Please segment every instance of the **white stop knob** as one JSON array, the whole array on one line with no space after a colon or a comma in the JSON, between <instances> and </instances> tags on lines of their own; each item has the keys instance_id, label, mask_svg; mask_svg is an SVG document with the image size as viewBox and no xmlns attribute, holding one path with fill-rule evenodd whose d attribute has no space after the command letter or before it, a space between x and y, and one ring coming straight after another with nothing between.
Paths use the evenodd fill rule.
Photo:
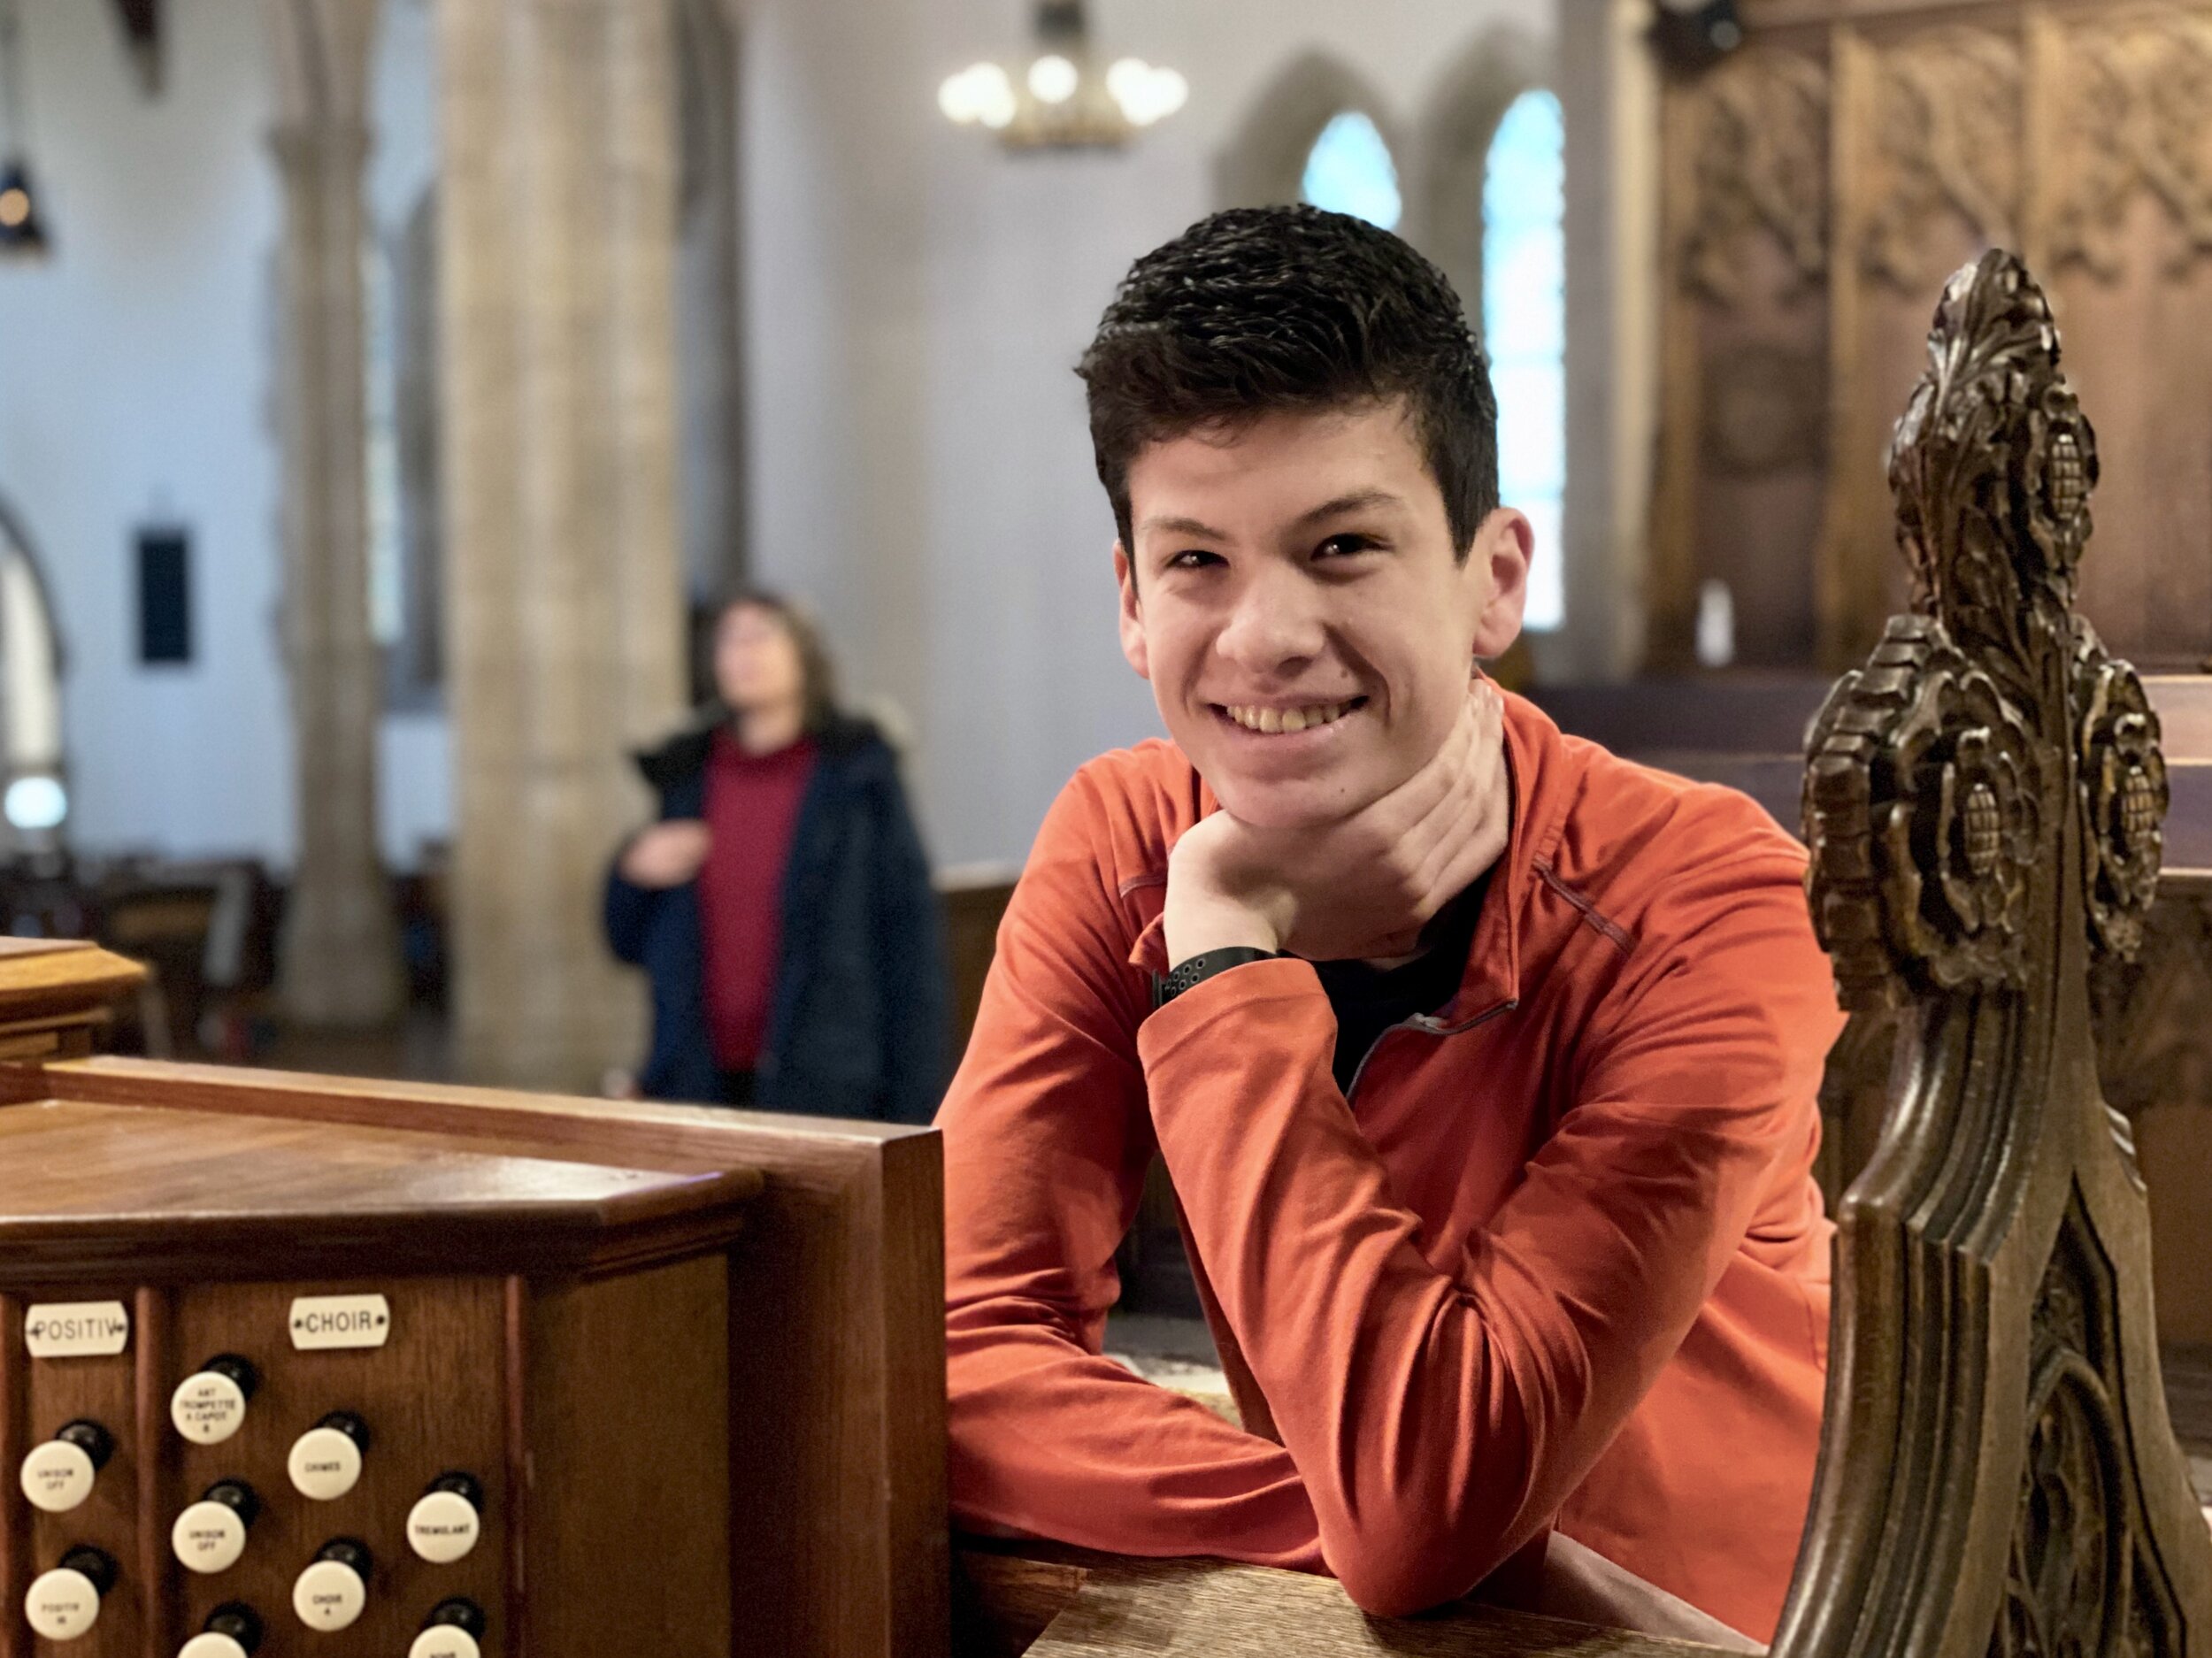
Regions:
<instances>
[{"instance_id":1,"label":"white stop knob","mask_svg":"<svg viewBox=\"0 0 2212 1658\"><path fill-rule=\"evenodd\" d=\"M91 1630L98 1616L101 1594L93 1581L81 1571L58 1567L42 1575L34 1581L26 1597L26 1617L36 1633L52 1641L76 1639Z\"/></svg>"},{"instance_id":2,"label":"white stop knob","mask_svg":"<svg viewBox=\"0 0 2212 1658\"><path fill-rule=\"evenodd\" d=\"M464 1629L454 1625L442 1625L426 1630L417 1636L410 1649L408 1658L480 1658L480 1642Z\"/></svg>"},{"instance_id":3,"label":"white stop knob","mask_svg":"<svg viewBox=\"0 0 2212 1658\"><path fill-rule=\"evenodd\" d=\"M242 1425L247 1405L246 1393L234 1378L218 1371L205 1370L188 1377L174 1391L171 1402L172 1421L180 1435L198 1444L218 1444L234 1436Z\"/></svg>"},{"instance_id":4,"label":"white stop knob","mask_svg":"<svg viewBox=\"0 0 2212 1658\"><path fill-rule=\"evenodd\" d=\"M245 1647L230 1635L215 1632L204 1632L190 1638L179 1651L176 1658L250 1658Z\"/></svg>"},{"instance_id":5,"label":"white stop knob","mask_svg":"<svg viewBox=\"0 0 2212 1658\"><path fill-rule=\"evenodd\" d=\"M454 1491L433 1491L420 1499L411 1510L406 1525L410 1546L421 1559L433 1563L449 1563L465 1557L476 1545L481 1526L478 1508L465 1496Z\"/></svg>"},{"instance_id":6,"label":"white stop knob","mask_svg":"<svg viewBox=\"0 0 2212 1658\"><path fill-rule=\"evenodd\" d=\"M308 1565L296 1582L293 1596L294 1608L301 1622L311 1629L331 1631L346 1629L357 1620L365 1606L368 1587L355 1569L339 1561L321 1560Z\"/></svg>"},{"instance_id":7,"label":"white stop knob","mask_svg":"<svg viewBox=\"0 0 2212 1658\"><path fill-rule=\"evenodd\" d=\"M24 1494L34 1506L47 1513L61 1513L75 1508L90 1495L96 1472L92 1458L79 1444L55 1439L35 1447L21 1463L20 1484Z\"/></svg>"},{"instance_id":8,"label":"white stop knob","mask_svg":"<svg viewBox=\"0 0 2212 1658\"><path fill-rule=\"evenodd\" d=\"M184 1509L173 1526L172 1545L175 1558L188 1569L204 1574L219 1573L235 1563L245 1549L248 1528L243 1516L233 1506L215 1501L201 1501Z\"/></svg>"},{"instance_id":9,"label":"white stop knob","mask_svg":"<svg viewBox=\"0 0 2212 1658\"><path fill-rule=\"evenodd\" d=\"M291 1447L287 1468L291 1483L303 1495L317 1501L332 1501L353 1490L362 1473L362 1451L354 1439L334 1427L317 1427L302 1435Z\"/></svg>"}]
</instances>

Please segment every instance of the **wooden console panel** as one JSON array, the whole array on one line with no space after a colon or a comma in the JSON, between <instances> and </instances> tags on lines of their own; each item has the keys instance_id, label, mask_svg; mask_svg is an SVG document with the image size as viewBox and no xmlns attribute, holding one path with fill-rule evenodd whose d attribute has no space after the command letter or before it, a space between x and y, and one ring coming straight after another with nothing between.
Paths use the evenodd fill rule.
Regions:
<instances>
[{"instance_id":1,"label":"wooden console panel","mask_svg":"<svg viewBox=\"0 0 2212 1658\"><path fill-rule=\"evenodd\" d=\"M722 1654L941 1655L946 1645L941 1183L934 1133L876 1125L116 1060L0 1063L0 1658L173 1658L218 1606L244 1601L262 1616L260 1658L404 1658L431 1608L459 1595L484 1611L484 1658L719 1658ZM77 1419L96 1420L115 1442L84 1503L60 1514L35 1510L17 1484L25 1455ZM81 1544L101 1549L117 1567L90 1631L64 1641L33 1633L24 1605L31 1583ZM176 1516L221 1480L244 1481L260 1502L237 1563L210 1576L186 1570L171 1552ZM220 1354L250 1360L257 1383L234 1437L195 1444L171 1420L171 1395L185 1378ZM371 1562L366 1608L343 1630L311 1629L292 1609L297 1576L334 1538L365 1544ZM480 1539L464 1559L434 1565L409 1548L407 1513L434 1479L458 1471L481 1489ZM296 1490L286 1463L296 1439L335 1410L368 1425L358 1484L327 1501ZM300 1351L290 1327L296 1297L382 1294L390 1315L381 1346ZM33 1358L26 1329L39 1308L119 1301L130 1325L120 1353Z\"/></svg>"}]
</instances>

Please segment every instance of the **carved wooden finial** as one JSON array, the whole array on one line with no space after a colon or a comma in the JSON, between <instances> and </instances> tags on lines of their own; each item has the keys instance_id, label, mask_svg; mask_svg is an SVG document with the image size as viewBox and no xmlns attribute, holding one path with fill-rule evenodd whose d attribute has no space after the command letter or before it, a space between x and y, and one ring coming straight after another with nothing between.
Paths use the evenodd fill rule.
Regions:
<instances>
[{"instance_id":1,"label":"carved wooden finial","mask_svg":"<svg viewBox=\"0 0 2212 1658\"><path fill-rule=\"evenodd\" d=\"M1878 1149L1840 1203L1832 1370L1821 1463L1799 1569L1773 1648L1778 1658L2177 1657L2212 1634L2212 1547L2166 1416L2151 1302L2148 1215L2130 1145L2098 1093L2086 986L2092 960L2135 949L2156 885L2168 788L2156 720L2132 668L2109 656L2072 606L2098 472L2094 436L2063 374L2048 303L2016 257L1993 251L1951 279L1935 317L1927 369L1897 427L1888 463L1915 608L1893 618L1867 665L1840 680L1812 730L1805 793L1809 898L1847 1008L1900 1013L1900 1042Z\"/></svg>"},{"instance_id":2,"label":"carved wooden finial","mask_svg":"<svg viewBox=\"0 0 2212 1658\"><path fill-rule=\"evenodd\" d=\"M2072 604L2098 467L2094 434L2064 376L2047 302L2016 257L1993 251L1951 279L1928 343L1930 364L1897 427L1888 462L1902 550L1913 575L1914 610L1893 618L1868 665L1840 681L1815 725L1804 799L1816 923L1835 961L1840 996L1852 1009L1889 1006L1916 993L2021 985L2038 940L2028 917L2052 900L2037 890L2066 879L2055 859L2069 805L2080 794L2089 813L2085 908L2097 948L2131 955L2154 890L2168 794L2155 716L2131 667L2109 657Z\"/></svg>"}]
</instances>

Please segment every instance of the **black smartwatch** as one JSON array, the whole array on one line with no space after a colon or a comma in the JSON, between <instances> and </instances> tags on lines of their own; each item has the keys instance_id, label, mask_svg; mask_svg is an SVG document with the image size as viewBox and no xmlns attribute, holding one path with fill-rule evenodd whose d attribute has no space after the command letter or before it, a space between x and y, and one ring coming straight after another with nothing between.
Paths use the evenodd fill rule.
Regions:
<instances>
[{"instance_id":1,"label":"black smartwatch","mask_svg":"<svg viewBox=\"0 0 2212 1658\"><path fill-rule=\"evenodd\" d=\"M1203 980L1238 966L1256 961L1281 959L1283 953L1247 947L1227 947L1201 953L1180 963L1167 974L1153 976L1154 1008L1158 1009Z\"/></svg>"}]
</instances>

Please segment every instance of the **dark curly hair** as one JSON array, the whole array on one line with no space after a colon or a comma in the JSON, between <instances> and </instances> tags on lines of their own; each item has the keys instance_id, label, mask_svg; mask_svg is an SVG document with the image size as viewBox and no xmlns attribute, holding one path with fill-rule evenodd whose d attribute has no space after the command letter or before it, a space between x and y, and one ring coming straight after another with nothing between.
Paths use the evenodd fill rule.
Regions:
<instances>
[{"instance_id":1,"label":"dark curly hair","mask_svg":"<svg viewBox=\"0 0 2212 1658\"><path fill-rule=\"evenodd\" d=\"M1485 356L1448 277L1397 236L1360 219L1305 205L1230 210L1209 217L1134 263L1120 285L1076 372L1086 381L1096 468L1110 500L1124 547L1133 549L1127 474L1144 447L1210 427L1234 428L1275 411L1315 411L1402 396L1444 503L1454 545L1463 560L1482 521L1498 504L1495 402Z\"/></svg>"}]
</instances>

